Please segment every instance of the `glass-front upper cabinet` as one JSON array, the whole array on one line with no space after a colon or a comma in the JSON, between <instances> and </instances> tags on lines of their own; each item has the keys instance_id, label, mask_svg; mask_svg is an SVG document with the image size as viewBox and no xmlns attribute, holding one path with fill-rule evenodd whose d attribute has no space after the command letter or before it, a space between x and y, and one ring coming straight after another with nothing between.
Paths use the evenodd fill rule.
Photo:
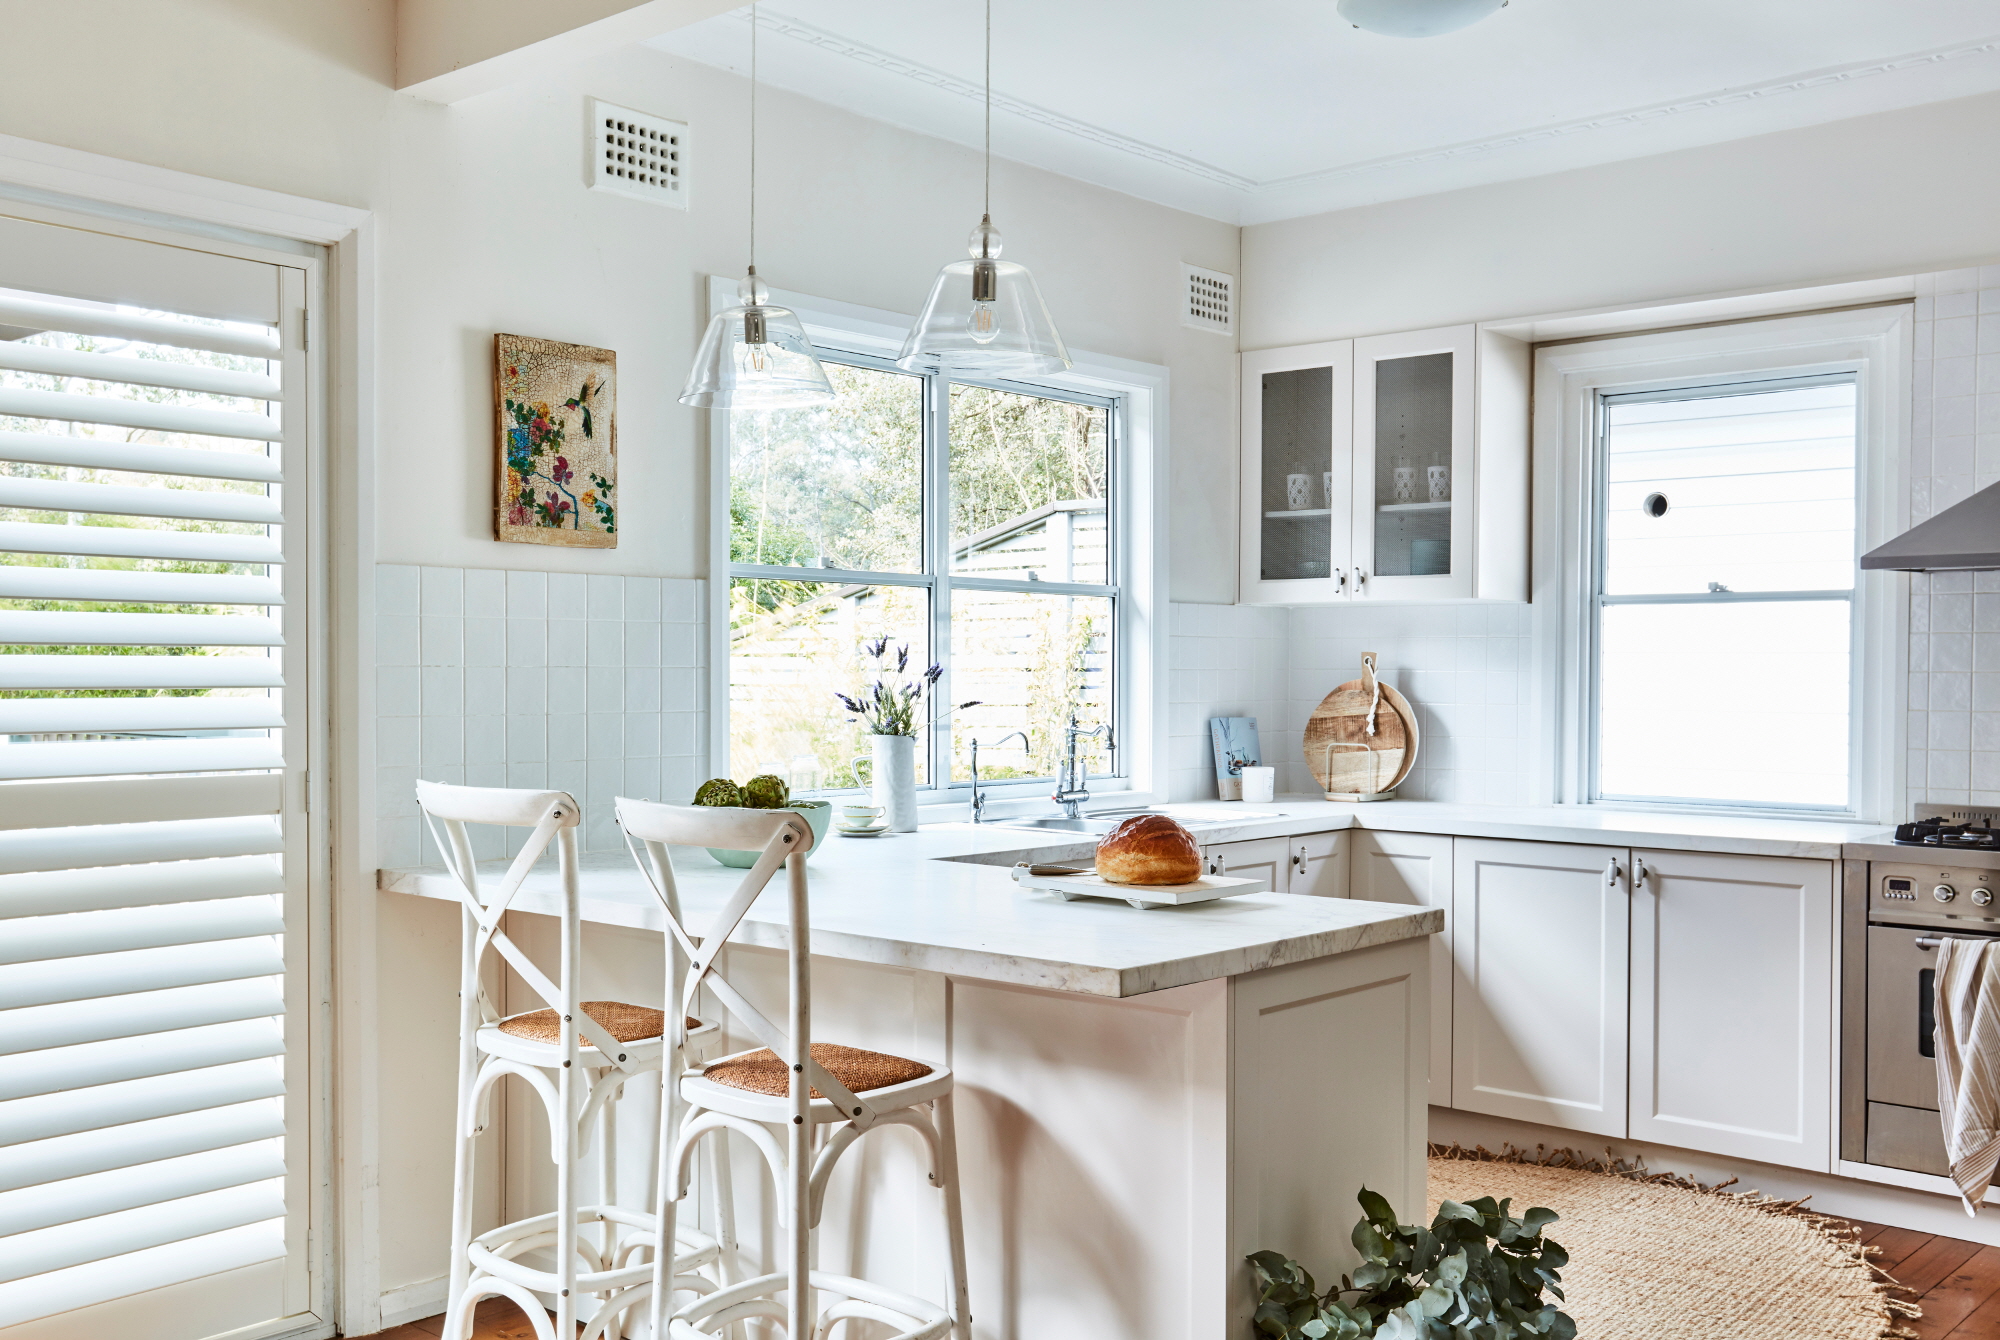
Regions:
<instances>
[{"instance_id":1,"label":"glass-front upper cabinet","mask_svg":"<svg viewBox=\"0 0 2000 1340\"><path fill-rule=\"evenodd\" d=\"M1464 326L1355 340L1354 490L1351 499L1356 598L1393 599L1467 598L1474 595L1474 327Z\"/></svg>"},{"instance_id":2,"label":"glass-front upper cabinet","mask_svg":"<svg viewBox=\"0 0 2000 1340\"><path fill-rule=\"evenodd\" d=\"M1349 533L1352 497L1353 346L1351 340L1244 355L1243 399L1244 437L1242 599L1254 603L1308 603L1340 598L1351 580Z\"/></svg>"}]
</instances>

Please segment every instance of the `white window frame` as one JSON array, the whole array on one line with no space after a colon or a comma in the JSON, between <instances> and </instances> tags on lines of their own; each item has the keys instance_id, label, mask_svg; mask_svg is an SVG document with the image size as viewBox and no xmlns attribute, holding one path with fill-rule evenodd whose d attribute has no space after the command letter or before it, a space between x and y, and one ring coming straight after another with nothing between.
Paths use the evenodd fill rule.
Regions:
<instances>
[{"instance_id":1,"label":"white window frame","mask_svg":"<svg viewBox=\"0 0 2000 1340\"><path fill-rule=\"evenodd\" d=\"M1117 774L1090 778L1092 793L1132 804L1164 800L1167 795L1165 557L1163 525L1169 372L1165 367L1073 350L1068 373L993 384L1031 394L1038 390L1108 402L1112 415L1106 450L1117 453L1108 473L1114 496L1111 530L1117 591L1113 662ZM710 412L709 773L719 776L729 755L729 428L727 412ZM824 353L893 360L911 323L909 316L773 289L770 300L797 312L810 337ZM1048 779L987 783L990 817L1047 807ZM964 811L970 800L970 783L945 778L919 791L919 806L932 823ZM709 314L738 300L734 278L709 277ZM944 517L943 479L927 468L925 508ZM949 637L948 608L932 600L933 646ZM983 579L953 578L951 583L970 589L992 585ZM1073 589L1067 584L1036 583L1036 588L1060 594ZM942 573L907 582L929 590ZM948 679L939 686L945 702L951 699Z\"/></svg>"},{"instance_id":2,"label":"white window frame","mask_svg":"<svg viewBox=\"0 0 2000 1340\"><path fill-rule=\"evenodd\" d=\"M1594 758L1595 565L1599 544L1599 407L1605 394L1707 387L1736 382L1851 372L1857 384L1856 557L1898 533L1907 510L1907 461L1912 349L1912 305L1899 303L1539 346L1536 352L1534 428L1534 552L1539 736L1551 743L1538 765L1534 792L1550 804L1596 804L1609 809L1888 822L1900 810L1906 764L1902 710L1907 677L1908 580L1905 574L1858 571L1853 603L1849 807L1841 809L1595 799Z\"/></svg>"}]
</instances>

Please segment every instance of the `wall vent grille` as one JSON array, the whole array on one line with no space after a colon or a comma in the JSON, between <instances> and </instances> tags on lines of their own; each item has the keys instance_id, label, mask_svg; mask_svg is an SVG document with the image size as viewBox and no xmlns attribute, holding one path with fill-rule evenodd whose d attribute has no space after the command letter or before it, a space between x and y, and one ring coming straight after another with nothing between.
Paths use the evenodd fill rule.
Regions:
<instances>
[{"instance_id":1,"label":"wall vent grille","mask_svg":"<svg viewBox=\"0 0 2000 1340\"><path fill-rule=\"evenodd\" d=\"M1233 334L1233 276L1183 263L1184 302L1181 319L1182 325L1226 335Z\"/></svg>"},{"instance_id":2,"label":"wall vent grille","mask_svg":"<svg viewBox=\"0 0 2000 1340\"><path fill-rule=\"evenodd\" d=\"M688 182L686 173L689 125L593 99L590 100L590 189L609 191L683 209L687 208Z\"/></svg>"}]
</instances>

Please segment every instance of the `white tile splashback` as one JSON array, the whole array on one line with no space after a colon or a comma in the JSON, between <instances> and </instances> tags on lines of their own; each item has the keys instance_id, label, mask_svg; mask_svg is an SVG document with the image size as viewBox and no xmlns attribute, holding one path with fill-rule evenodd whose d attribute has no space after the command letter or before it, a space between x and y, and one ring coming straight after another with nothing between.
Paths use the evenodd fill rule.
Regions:
<instances>
[{"instance_id":1,"label":"white tile splashback","mask_svg":"<svg viewBox=\"0 0 2000 1340\"><path fill-rule=\"evenodd\" d=\"M1303 725L1313 709L1336 685L1359 676L1361 653L1375 651L1382 676L1412 699L1422 736L1418 765L1398 793L1405 798L1500 804L1527 804L1532 760L1528 712L1529 620L1526 606L1346 606L1281 609L1175 604L1170 659L1170 799L1211 798L1216 794L1207 719L1225 715L1256 716L1266 763L1277 765L1280 790L1309 793L1315 786L1302 754Z\"/></svg>"},{"instance_id":2,"label":"white tile splashback","mask_svg":"<svg viewBox=\"0 0 2000 1340\"><path fill-rule=\"evenodd\" d=\"M1907 788L1909 802L2000 804L2000 573L1912 575L1910 612ZM1915 309L1909 523L1915 524L2000 479L2000 265L1919 277Z\"/></svg>"},{"instance_id":3,"label":"white tile splashback","mask_svg":"<svg viewBox=\"0 0 2000 1340\"><path fill-rule=\"evenodd\" d=\"M703 581L660 578L379 565L377 574L377 792L379 860L386 867L436 859L414 804L416 778L476 785L550 788L570 791L585 808L584 849L613 850L620 845L608 804L617 793L660 798L690 796L701 778L707 736ZM481 855L500 854L500 836L491 834Z\"/></svg>"}]
</instances>

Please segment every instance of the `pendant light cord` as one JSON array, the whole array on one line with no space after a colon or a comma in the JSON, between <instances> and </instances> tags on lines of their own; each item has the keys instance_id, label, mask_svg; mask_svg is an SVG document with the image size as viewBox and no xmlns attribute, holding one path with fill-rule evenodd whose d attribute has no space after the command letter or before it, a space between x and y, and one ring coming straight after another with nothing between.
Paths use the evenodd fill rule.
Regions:
<instances>
[{"instance_id":1,"label":"pendant light cord","mask_svg":"<svg viewBox=\"0 0 2000 1340\"><path fill-rule=\"evenodd\" d=\"M992 93L992 0L985 0L985 172L983 213L990 218Z\"/></svg>"},{"instance_id":2,"label":"pendant light cord","mask_svg":"<svg viewBox=\"0 0 2000 1340\"><path fill-rule=\"evenodd\" d=\"M756 218L757 85L758 26L757 5L754 0L750 6L751 34L750 71L750 134L749 157L749 272L754 275L755 268Z\"/></svg>"}]
</instances>

